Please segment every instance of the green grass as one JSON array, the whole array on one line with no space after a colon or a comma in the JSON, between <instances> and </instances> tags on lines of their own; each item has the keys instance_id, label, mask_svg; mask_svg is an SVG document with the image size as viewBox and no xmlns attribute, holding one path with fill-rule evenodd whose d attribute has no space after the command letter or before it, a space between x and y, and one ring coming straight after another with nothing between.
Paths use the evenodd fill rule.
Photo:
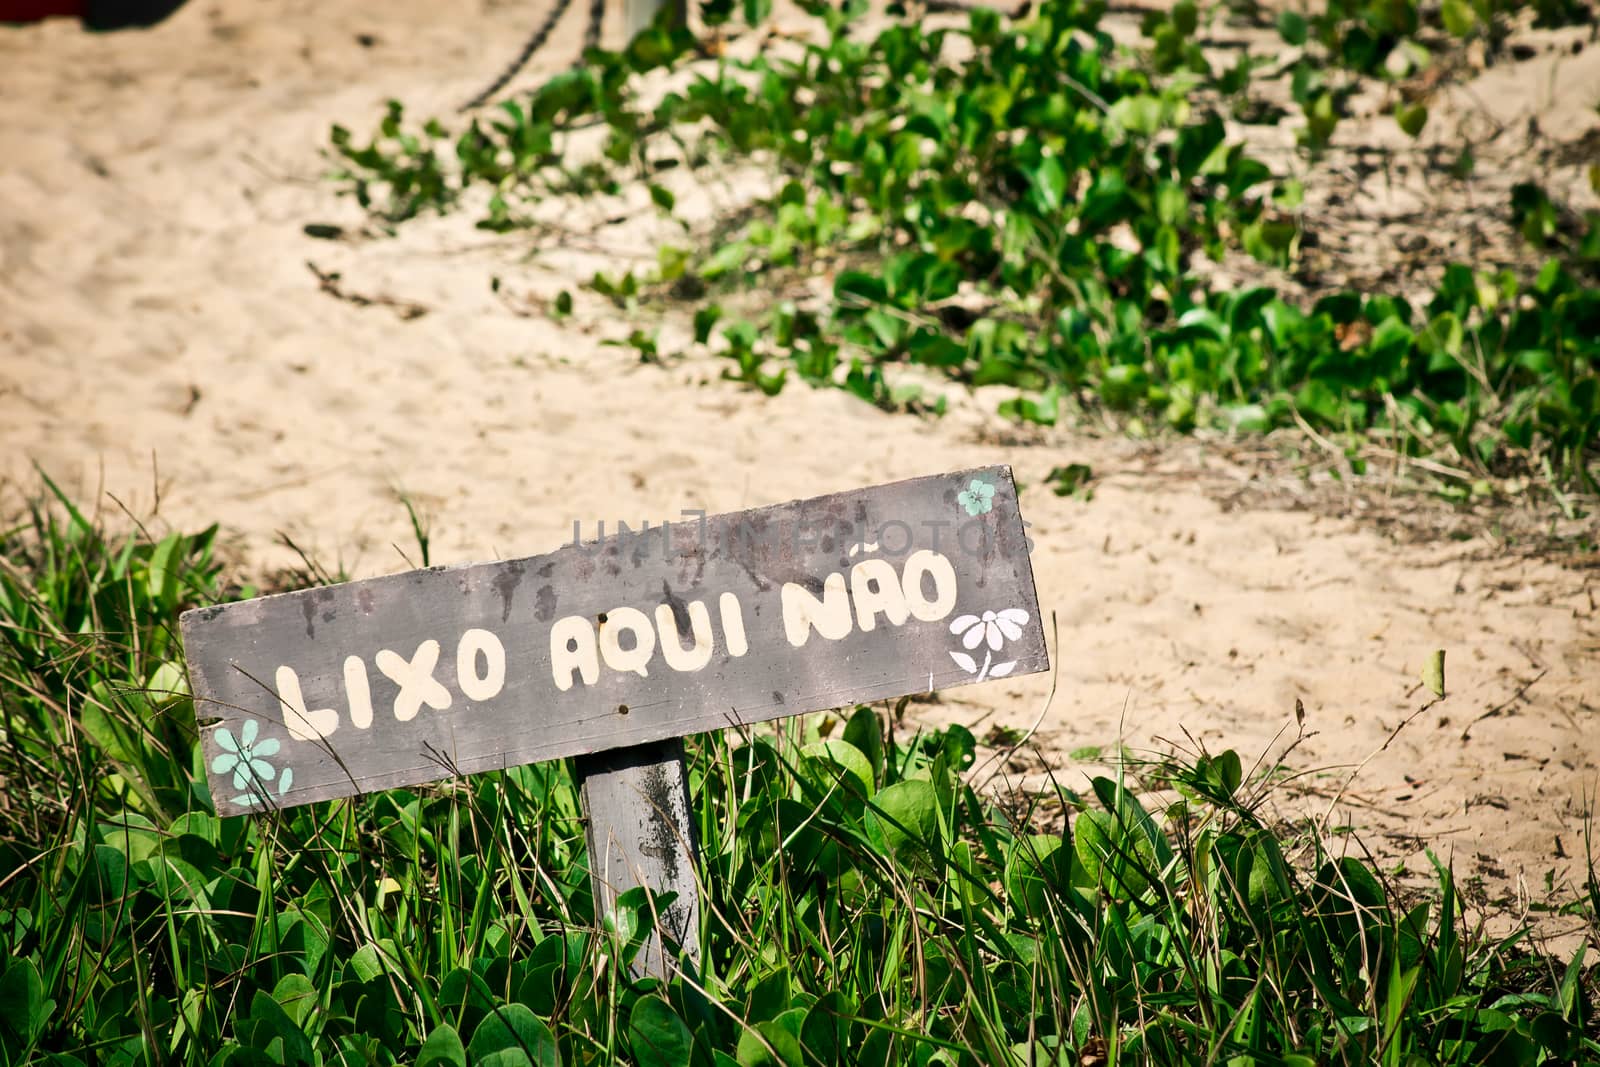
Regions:
<instances>
[{"instance_id":1,"label":"green grass","mask_svg":"<svg viewBox=\"0 0 1600 1067\"><path fill-rule=\"evenodd\" d=\"M177 611L229 595L211 551L215 529L194 537L112 536L58 498L0 540L0 1063L105 1064L964 1064L1525 1064L1600 1060L1593 964L1527 956L1515 938L1486 942L1463 925L1459 897L1447 868L1426 900L1404 900L1365 862L1324 854L1313 838L1276 832L1251 814L1261 794L1232 752L1144 767L1139 780L1097 778L1090 793L984 800L966 781L977 747L962 727L898 738L872 707L795 721L775 733L690 739L692 807L701 843L702 963L668 985L627 976L652 904L634 892L605 929L596 929L576 790L567 765L552 763L257 817L217 819L206 795L174 627ZM1158 811L1140 806L1135 784L1180 798ZM1039 835L1029 825L1067 814L1066 831Z\"/></svg>"}]
</instances>

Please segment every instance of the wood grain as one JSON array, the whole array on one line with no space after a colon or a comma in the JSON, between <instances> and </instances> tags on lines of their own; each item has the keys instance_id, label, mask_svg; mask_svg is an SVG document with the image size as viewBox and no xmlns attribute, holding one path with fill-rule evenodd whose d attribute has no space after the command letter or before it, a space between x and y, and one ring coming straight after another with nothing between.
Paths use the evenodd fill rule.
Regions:
<instances>
[{"instance_id":1,"label":"wood grain","mask_svg":"<svg viewBox=\"0 0 1600 1067\"><path fill-rule=\"evenodd\" d=\"M647 917L651 930L632 966L633 974L667 978L677 968L680 951L697 964L699 959L699 917L695 862L698 853L690 811L682 741L678 738L578 757L575 762L585 812L594 899L601 914L612 914L617 896L640 885L660 894L673 891L677 898Z\"/></svg>"}]
</instances>

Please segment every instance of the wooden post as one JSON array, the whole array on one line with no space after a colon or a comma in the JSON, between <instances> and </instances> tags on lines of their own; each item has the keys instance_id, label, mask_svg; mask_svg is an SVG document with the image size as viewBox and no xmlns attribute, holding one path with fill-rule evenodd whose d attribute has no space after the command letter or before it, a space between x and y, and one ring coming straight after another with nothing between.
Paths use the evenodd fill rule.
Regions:
<instances>
[{"instance_id":1,"label":"wooden post","mask_svg":"<svg viewBox=\"0 0 1600 1067\"><path fill-rule=\"evenodd\" d=\"M685 954L696 969L699 962L699 913L694 861L698 844L691 819L682 739L674 738L574 758L586 821L592 883L597 916L613 912L617 896L640 885L656 893L675 892L677 897L659 915L631 969L636 977L651 976L666 980L679 968L679 951Z\"/></svg>"},{"instance_id":2,"label":"wooden post","mask_svg":"<svg viewBox=\"0 0 1600 1067\"><path fill-rule=\"evenodd\" d=\"M670 7L672 20L677 25L687 25L687 0L624 0L624 18L626 38L631 41L652 24L659 10L664 6Z\"/></svg>"}]
</instances>

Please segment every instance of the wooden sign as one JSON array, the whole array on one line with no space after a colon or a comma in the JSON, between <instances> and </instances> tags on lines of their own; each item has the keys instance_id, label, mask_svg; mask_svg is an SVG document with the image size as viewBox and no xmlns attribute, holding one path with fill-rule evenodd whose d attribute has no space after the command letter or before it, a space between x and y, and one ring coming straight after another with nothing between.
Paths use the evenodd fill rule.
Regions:
<instances>
[{"instance_id":1,"label":"wooden sign","mask_svg":"<svg viewBox=\"0 0 1600 1067\"><path fill-rule=\"evenodd\" d=\"M528 559L423 570L189 611L181 620L199 719L216 719L202 734L213 797L221 815L281 807L676 737L724 727L1047 669L1047 660L1023 529L1008 468L996 467L904 482L626 534Z\"/></svg>"},{"instance_id":2,"label":"wooden sign","mask_svg":"<svg viewBox=\"0 0 1600 1067\"><path fill-rule=\"evenodd\" d=\"M557 758L624 751L578 763L591 813L602 780L634 789L618 810L632 809L637 827L600 827L625 863L656 827L687 827L678 739L688 734L1048 669L1048 662L1016 491L1009 468L991 466L704 519L633 530L526 559L423 570L189 611L181 622L212 796L221 815L267 810ZM630 876L607 882L609 890L640 881ZM650 785L664 766L666 788Z\"/></svg>"}]
</instances>

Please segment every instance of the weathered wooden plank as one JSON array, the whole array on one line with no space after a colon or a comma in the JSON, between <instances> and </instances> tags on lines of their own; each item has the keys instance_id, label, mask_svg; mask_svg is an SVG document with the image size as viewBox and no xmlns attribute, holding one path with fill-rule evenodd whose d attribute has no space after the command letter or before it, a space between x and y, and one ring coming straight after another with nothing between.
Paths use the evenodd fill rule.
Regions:
<instances>
[{"instance_id":1,"label":"weathered wooden plank","mask_svg":"<svg viewBox=\"0 0 1600 1067\"><path fill-rule=\"evenodd\" d=\"M675 892L677 897L657 914L646 942L631 966L634 974L668 978L677 965L679 951L699 961L699 906L694 864L697 853L681 739L675 738L576 758L575 764L587 819L587 836L594 898L599 913L612 913L617 896L640 885L656 893Z\"/></svg>"},{"instance_id":2,"label":"weathered wooden plank","mask_svg":"<svg viewBox=\"0 0 1600 1067\"><path fill-rule=\"evenodd\" d=\"M638 745L718 728L1048 668L1022 521L1009 468L992 467L924 478L647 530L520 560L423 570L187 612L182 625L212 793L222 815L311 802L509 766Z\"/></svg>"}]
</instances>

